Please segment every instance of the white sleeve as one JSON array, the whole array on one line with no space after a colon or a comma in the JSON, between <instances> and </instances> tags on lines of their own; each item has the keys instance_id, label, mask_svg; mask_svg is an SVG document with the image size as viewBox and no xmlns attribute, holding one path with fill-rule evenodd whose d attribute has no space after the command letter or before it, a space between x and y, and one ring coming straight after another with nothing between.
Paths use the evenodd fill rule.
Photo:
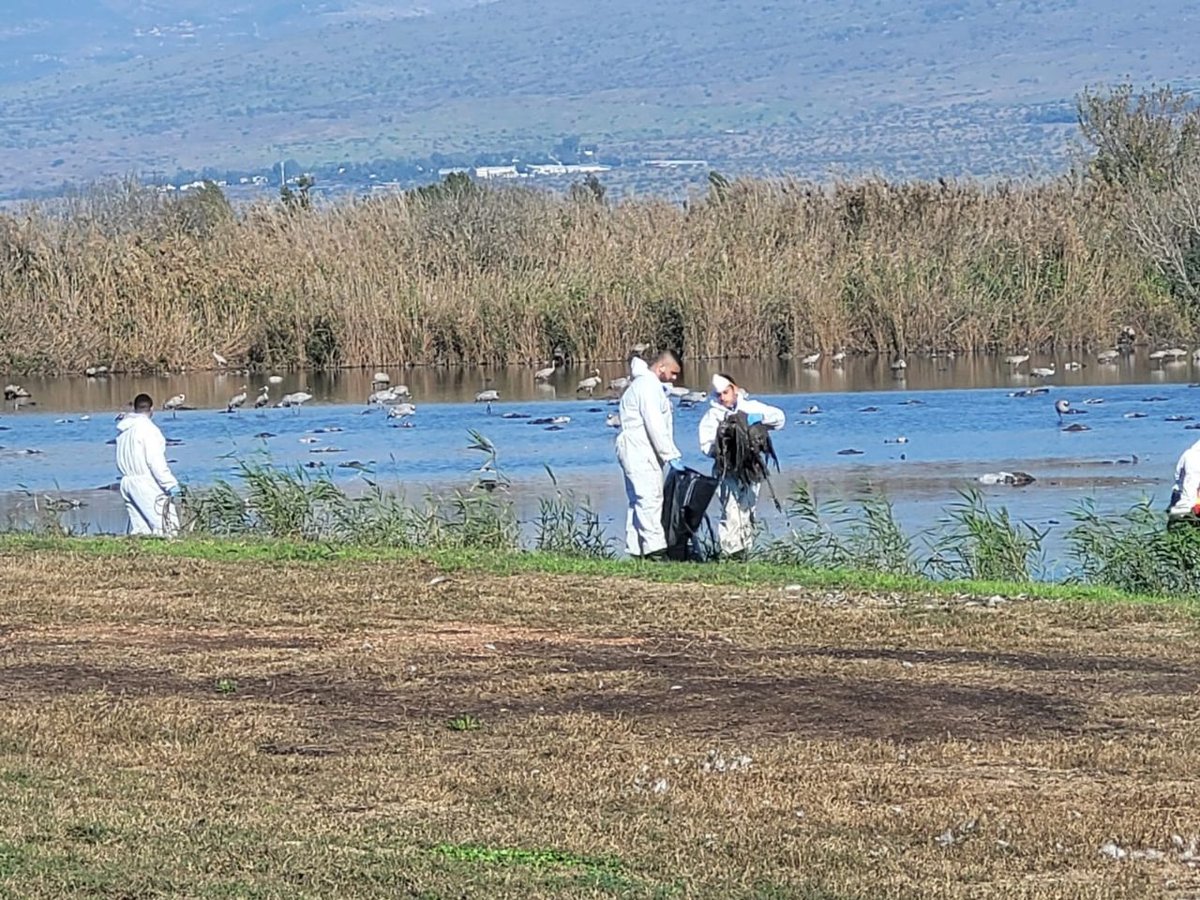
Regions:
<instances>
[{"instance_id":1,"label":"white sleeve","mask_svg":"<svg viewBox=\"0 0 1200 900\"><path fill-rule=\"evenodd\" d=\"M168 492L179 484L169 467L165 455L166 445L164 437L157 427L147 428L143 441L146 457L147 467L163 491Z\"/></svg>"},{"instance_id":2,"label":"white sleeve","mask_svg":"<svg viewBox=\"0 0 1200 900\"><path fill-rule=\"evenodd\" d=\"M1181 460L1183 470L1181 482L1181 503L1185 503L1189 508L1196 504L1200 493L1200 467L1194 464L1198 461L1194 458L1189 459L1185 456L1184 460Z\"/></svg>"},{"instance_id":3,"label":"white sleeve","mask_svg":"<svg viewBox=\"0 0 1200 900\"><path fill-rule=\"evenodd\" d=\"M714 456L715 441L720 421L719 415L715 409L710 407L701 419L699 426L699 443L701 452L707 456Z\"/></svg>"},{"instance_id":4,"label":"white sleeve","mask_svg":"<svg viewBox=\"0 0 1200 900\"><path fill-rule=\"evenodd\" d=\"M752 399L746 399L739 406L739 410L751 414L757 414L763 416L763 423L769 430L778 430L783 428L786 420L784 412L780 409Z\"/></svg>"},{"instance_id":5,"label":"white sleeve","mask_svg":"<svg viewBox=\"0 0 1200 900\"><path fill-rule=\"evenodd\" d=\"M643 422L651 443L662 464L682 456L674 442L667 418L670 414L669 401L661 392L657 397L643 390L641 401ZM657 385L651 384L651 389L657 392L661 390ZM667 404L667 408L664 412L663 404Z\"/></svg>"}]
</instances>

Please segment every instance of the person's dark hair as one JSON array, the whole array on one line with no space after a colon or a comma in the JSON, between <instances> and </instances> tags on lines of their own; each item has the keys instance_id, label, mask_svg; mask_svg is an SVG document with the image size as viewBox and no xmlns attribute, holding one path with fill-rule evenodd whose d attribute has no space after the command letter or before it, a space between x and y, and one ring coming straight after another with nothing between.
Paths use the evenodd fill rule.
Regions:
<instances>
[{"instance_id":1,"label":"person's dark hair","mask_svg":"<svg viewBox=\"0 0 1200 900\"><path fill-rule=\"evenodd\" d=\"M651 363L651 367L666 363L679 366L680 362L677 355L669 350L664 350L657 354Z\"/></svg>"},{"instance_id":2,"label":"person's dark hair","mask_svg":"<svg viewBox=\"0 0 1200 900\"><path fill-rule=\"evenodd\" d=\"M138 413L145 413L151 411L153 407L153 401L151 396L146 393L140 393L134 398L133 405L134 411Z\"/></svg>"}]
</instances>

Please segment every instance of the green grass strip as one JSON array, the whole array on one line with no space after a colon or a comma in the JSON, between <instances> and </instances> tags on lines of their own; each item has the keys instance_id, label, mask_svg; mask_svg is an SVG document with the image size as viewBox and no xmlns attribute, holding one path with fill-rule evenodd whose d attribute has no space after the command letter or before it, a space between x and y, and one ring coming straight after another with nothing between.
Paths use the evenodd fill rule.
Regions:
<instances>
[{"instance_id":1,"label":"green grass strip","mask_svg":"<svg viewBox=\"0 0 1200 900\"><path fill-rule=\"evenodd\" d=\"M446 572L474 572L496 575L539 574L584 577L629 578L658 583L689 583L732 586L791 585L812 589L903 593L929 596L1020 597L1051 600L1166 604L1200 608L1200 598L1189 596L1161 596L1129 593L1109 587L1067 583L984 581L942 581L911 575L898 575L867 570L813 569L761 562L653 563L621 559L590 559L528 551L460 550L412 550L274 539L188 538L170 540L115 537L67 537L0 534L0 554L11 555L45 552L128 558L179 558L218 562L295 563L325 564L400 561L424 561Z\"/></svg>"}]
</instances>

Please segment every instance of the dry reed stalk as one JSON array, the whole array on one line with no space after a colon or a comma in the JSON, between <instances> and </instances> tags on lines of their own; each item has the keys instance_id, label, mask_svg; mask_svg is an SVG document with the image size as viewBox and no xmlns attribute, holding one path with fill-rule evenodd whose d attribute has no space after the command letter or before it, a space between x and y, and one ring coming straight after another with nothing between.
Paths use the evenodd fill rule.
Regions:
<instances>
[{"instance_id":1,"label":"dry reed stalk","mask_svg":"<svg viewBox=\"0 0 1200 900\"><path fill-rule=\"evenodd\" d=\"M236 213L214 192L169 198L126 184L75 199L57 211L36 208L0 220L0 333L7 349L0 366L28 370L74 370L97 361L132 369L203 367L214 349L237 361L274 366L534 362L560 348L578 360L622 359L635 341L676 347L695 357L785 355L840 348L887 353L1106 345L1127 322L1154 339L1194 334L1194 313L1150 275L1121 229L1124 198L1069 184L890 183L873 178L824 188L796 181L739 181L684 208L656 200L632 200L611 206L527 190L490 187L355 200L299 214L265 202Z\"/></svg>"}]
</instances>

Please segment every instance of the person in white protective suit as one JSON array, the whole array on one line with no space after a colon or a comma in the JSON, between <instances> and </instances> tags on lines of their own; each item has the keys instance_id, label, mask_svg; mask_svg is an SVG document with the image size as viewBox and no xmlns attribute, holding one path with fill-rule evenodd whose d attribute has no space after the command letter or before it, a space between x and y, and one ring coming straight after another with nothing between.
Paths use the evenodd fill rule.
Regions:
<instances>
[{"instance_id":1,"label":"person in white protective suit","mask_svg":"<svg viewBox=\"0 0 1200 900\"><path fill-rule=\"evenodd\" d=\"M752 399L727 374L715 374L712 379L713 391L709 407L699 425L700 450L707 456L716 456L716 439L719 426L726 417L738 412L745 412L750 425L760 423L770 430L782 429L785 424L785 414L780 409ZM754 538L754 513L759 491L759 484L742 485L733 475L726 474L721 480L717 495L722 511L718 534L722 555L731 556L748 553Z\"/></svg>"},{"instance_id":2,"label":"person in white protective suit","mask_svg":"<svg viewBox=\"0 0 1200 900\"><path fill-rule=\"evenodd\" d=\"M128 534L173 536L178 530L178 518L170 501L179 494L179 484L166 462L166 440L153 420L153 400L145 393L136 396L133 405L134 412L123 416L117 423L116 462L121 475L120 490L129 518Z\"/></svg>"},{"instance_id":3,"label":"person in white protective suit","mask_svg":"<svg viewBox=\"0 0 1200 900\"><path fill-rule=\"evenodd\" d=\"M680 365L673 353L661 353L649 366L638 356L631 361L631 380L619 404L620 430L616 443L616 453L623 472L628 505L626 525L626 551L632 557L661 559L666 553L666 537L662 523L665 466L682 467L682 456L673 439L673 418L669 387L679 375Z\"/></svg>"},{"instance_id":4,"label":"person in white protective suit","mask_svg":"<svg viewBox=\"0 0 1200 900\"><path fill-rule=\"evenodd\" d=\"M1200 440L1190 446L1180 457L1177 463L1175 475L1175 482L1168 511L1168 522L1181 522L1196 523L1200 510Z\"/></svg>"}]
</instances>

